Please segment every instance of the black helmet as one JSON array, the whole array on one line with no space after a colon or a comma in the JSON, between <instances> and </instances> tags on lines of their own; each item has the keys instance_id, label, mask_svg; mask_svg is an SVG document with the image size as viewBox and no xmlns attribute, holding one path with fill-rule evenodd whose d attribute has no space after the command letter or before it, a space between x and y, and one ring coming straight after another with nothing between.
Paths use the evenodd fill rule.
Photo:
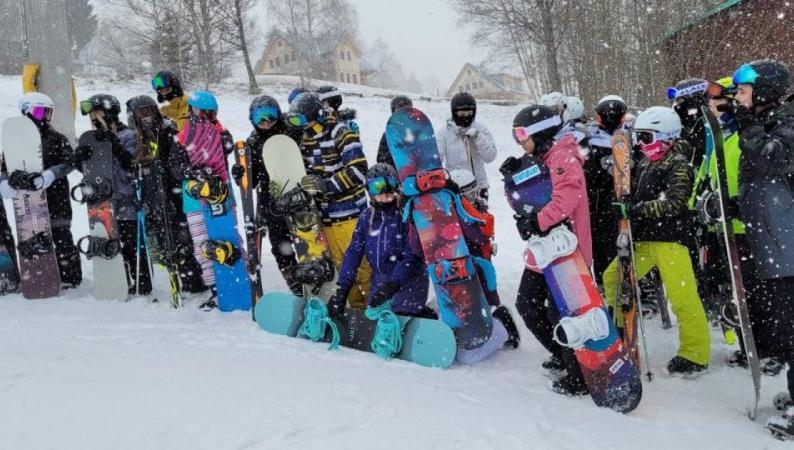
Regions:
<instances>
[{"instance_id":1,"label":"black helmet","mask_svg":"<svg viewBox=\"0 0 794 450\"><path fill-rule=\"evenodd\" d=\"M139 128L140 118L144 116L153 116L157 122L162 122L162 117L159 111L157 103L150 96L144 95L140 95L129 99L126 103L127 118L128 126Z\"/></svg>"},{"instance_id":2,"label":"black helmet","mask_svg":"<svg viewBox=\"0 0 794 450\"><path fill-rule=\"evenodd\" d=\"M624 101L622 97L615 95L609 95L604 97L598 102L595 110L601 124L610 133L614 132L621 124L624 117L628 110L626 102Z\"/></svg>"},{"instance_id":3,"label":"black helmet","mask_svg":"<svg viewBox=\"0 0 794 450\"><path fill-rule=\"evenodd\" d=\"M398 95L392 99L390 106L391 112L393 113L400 109L409 108L413 106L412 100L408 97L404 95Z\"/></svg>"},{"instance_id":4,"label":"black helmet","mask_svg":"<svg viewBox=\"0 0 794 450\"><path fill-rule=\"evenodd\" d=\"M791 74L787 65L784 63L767 59L754 61L743 65L734 73L733 80L734 85L745 84L753 85L753 106L763 106L774 103L778 101L785 96L791 85Z\"/></svg>"},{"instance_id":5,"label":"black helmet","mask_svg":"<svg viewBox=\"0 0 794 450\"><path fill-rule=\"evenodd\" d=\"M80 102L80 110L82 115L87 115L93 111L100 110L104 111L109 122L118 122L120 113L121 112L119 100L114 96L107 94L97 94L90 97L86 100Z\"/></svg>"},{"instance_id":6,"label":"black helmet","mask_svg":"<svg viewBox=\"0 0 794 450\"><path fill-rule=\"evenodd\" d=\"M312 125L317 122L321 123L325 121L326 115L324 108L317 94L307 92L299 95L291 104L287 116L289 124L295 127L305 128Z\"/></svg>"},{"instance_id":7,"label":"black helmet","mask_svg":"<svg viewBox=\"0 0 794 450\"><path fill-rule=\"evenodd\" d=\"M184 96L182 87L179 79L176 75L169 71L159 71L153 78L151 82L153 88L157 94L157 101L161 102ZM162 95L159 91L166 88L171 88L171 91L167 95Z\"/></svg>"},{"instance_id":8,"label":"black helmet","mask_svg":"<svg viewBox=\"0 0 794 450\"><path fill-rule=\"evenodd\" d=\"M531 105L521 110L515 117L513 121L513 129L514 139L520 144L522 140L519 136L520 132L532 137L537 149L543 151L548 144L552 143L554 137L562 127L562 120L558 112L547 106L539 105Z\"/></svg>"},{"instance_id":9,"label":"black helmet","mask_svg":"<svg viewBox=\"0 0 794 450\"><path fill-rule=\"evenodd\" d=\"M342 103L342 96L341 92L334 87L329 85L325 85L318 88L316 92L318 95L321 102L327 102L334 111L337 111L340 107Z\"/></svg>"},{"instance_id":10,"label":"black helmet","mask_svg":"<svg viewBox=\"0 0 794 450\"><path fill-rule=\"evenodd\" d=\"M700 78L690 78L681 81L674 87L668 89L668 99L673 102L673 108L680 118L683 126L686 128L692 128L698 121L702 114L701 107L707 105L708 101L707 93L708 89L708 81Z\"/></svg>"},{"instance_id":11,"label":"black helmet","mask_svg":"<svg viewBox=\"0 0 794 450\"><path fill-rule=\"evenodd\" d=\"M459 126L465 128L470 126L473 122L476 115L476 101L474 97L467 92L461 92L452 97L451 104L451 110L453 121Z\"/></svg>"},{"instance_id":12,"label":"black helmet","mask_svg":"<svg viewBox=\"0 0 794 450\"><path fill-rule=\"evenodd\" d=\"M303 93L309 92L307 89L301 86L298 86L290 91L288 95L288 104L291 105L298 96Z\"/></svg>"},{"instance_id":13,"label":"black helmet","mask_svg":"<svg viewBox=\"0 0 794 450\"><path fill-rule=\"evenodd\" d=\"M276 100L273 97L265 95L260 95L253 99L249 107L249 120L252 124L255 127L263 121L268 122L278 120L281 116L280 106Z\"/></svg>"}]
</instances>

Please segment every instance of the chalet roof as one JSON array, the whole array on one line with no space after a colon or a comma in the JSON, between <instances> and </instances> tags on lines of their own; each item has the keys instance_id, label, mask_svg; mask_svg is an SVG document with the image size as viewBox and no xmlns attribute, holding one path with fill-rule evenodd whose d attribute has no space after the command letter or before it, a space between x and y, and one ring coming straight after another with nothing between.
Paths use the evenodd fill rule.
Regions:
<instances>
[{"instance_id":1,"label":"chalet roof","mask_svg":"<svg viewBox=\"0 0 794 450\"><path fill-rule=\"evenodd\" d=\"M504 85L498 75L506 75L510 76L515 77L515 75L505 74L494 74L489 72L484 66L480 65L475 65L470 63L466 63L461 71L461 73L468 68L469 68L475 71L481 76L493 84L499 89L503 91L519 93L524 93L524 91L514 89L508 87Z\"/></svg>"},{"instance_id":2,"label":"chalet roof","mask_svg":"<svg viewBox=\"0 0 794 450\"><path fill-rule=\"evenodd\" d=\"M708 18L734 6L741 4L743 0L726 0L714 7L705 11L690 21L679 27L671 30L665 35L665 39L670 39L676 36L680 32L690 27L707 19Z\"/></svg>"},{"instance_id":3,"label":"chalet roof","mask_svg":"<svg viewBox=\"0 0 794 450\"><path fill-rule=\"evenodd\" d=\"M318 47L310 49L306 47L305 43L297 42L288 38L288 35L274 27L267 33L267 48L275 38L279 38L283 40L298 53L302 57L310 52L319 51L321 55L326 55L336 51L336 50L343 41L346 41L352 45L359 57L362 53L361 49L353 36L349 32L345 31L338 32L333 36L327 36L323 39L319 39L311 43Z\"/></svg>"}]
</instances>

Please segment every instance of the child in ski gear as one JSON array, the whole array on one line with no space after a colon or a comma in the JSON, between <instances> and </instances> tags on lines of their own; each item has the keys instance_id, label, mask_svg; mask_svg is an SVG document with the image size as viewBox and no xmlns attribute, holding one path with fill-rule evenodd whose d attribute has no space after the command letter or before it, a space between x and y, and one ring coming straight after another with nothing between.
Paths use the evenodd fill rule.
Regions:
<instances>
[{"instance_id":1,"label":"child in ski gear","mask_svg":"<svg viewBox=\"0 0 794 450\"><path fill-rule=\"evenodd\" d=\"M386 140L386 135L384 131L381 137L378 148L376 162L388 164L394 167L394 162ZM398 95L391 100L390 109L392 114L400 109L414 107L411 99L404 95Z\"/></svg>"},{"instance_id":2,"label":"child in ski gear","mask_svg":"<svg viewBox=\"0 0 794 450\"><path fill-rule=\"evenodd\" d=\"M567 134L572 134L576 140L577 144L582 145L587 138L588 132L584 114L584 105L579 97L573 96L564 96L560 104L561 116L563 123L563 127L555 138L559 139Z\"/></svg>"},{"instance_id":3,"label":"child in ski gear","mask_svg":"<svg viewBox=\"0 0 794 450\"><path fill-rule=\"evenodd\" d=\"M118 99L108 94L96 94L80 102L80 110L83 115L87 115L91 121L93 128L99 132L96 136L111 141L113 148L112 206L118 227L118 234L122 249L122 254L126 268L130 294L148 295L152 289L151 278L146 251L143 241L138 235L137 211L138 207L135 189L135 171L133 158L136 152L136 140L134 132L118 119L121 111ZM86 150L90 155L91 149L84 149L79 146L76 150L77 158L85 162ZM136 280L140 281L136 287Z\"/></svg>"},{"instance_id":4,"label":"child in ski gear","mask_svg":"<svg viewBox=\"0 0 794 450\"><path fill-rule=\"evenodd\" d=\"M562 120L558 112L542 105L535 105L523 108L513 120L513 137L525 153L536 156L547 165L552 177L552 200L542 208L531 213L515 216L517 228L522 239L527 241L531 235L542 235L560 224L568 224L578 239L578 246L587 265L592 263L590 227L586 188L583 168L584 156L580 153L573 135L566 135L558 141L554 139L562 126ZM588 391L572 349L558 344L554 339L553 332L555 326L561 319L543 274L525 268L519 287L516 307L527 327L553 357L543 365L554 368L566 369L568 374L552 382L552 390L568 395L585 395Z\"/></svg>"},{"instance_id":5,"label":"child in ski gear","mask_svg":"<svg viewBox=\"0 0 794 450\"><path fill-rule=\"evenodd\" d=\"M48 96L37 92L23 95L18 104L21 113L31 119L40 131L43 172L37 178L41 183L31 188L36 189L45 188L50 219L52 236L57 256L62 287L71 288L78 286L82 280L81 260L70 229L72 216L72 212L67 175L75 168L76 162L73 150L66 137L52 128L50 124L53 108L53 102ZM20 170L8 174L9 187L16 190L30 189L30 177Z\"/></svg>"},{"instance_id":6,"label":"child in ski gear","mask_svg":"<svg viewBox=\"0 0 794 450\"><path fill-rule=\"evenodd\" d=\"M193 255L193 246L182 205L181 183L184 168L179 155L181 151L176 142L177 132L171 121L164 119L157 107L157 103L150 96L138 96L130 99L126 103L128 123L136 135L136 151L135 155L136 175L141 187L141 207L144 211L147 230L150 237L148 245L158 249L159 263L168 266L172 264L176 266L181 283L181 287L184 292L198 293L208 290L201 278L201 268ZM173 254L166 254L168 241L174 245ZM172 159L180 164L171 164Z\"/></svg>"},{"instance_id":7,"label":"child in ski gear","mask_svg":"<svg viewBox=\"0 0 794 450\"><path fill-rule=\"evenodd\" d=\"M541 96L538 102L539 105L548 107L553 111L561 115L563 111L563 102L565 95L560 92L556 91L551 91Z\"/></svg>"},{"instance_id":8,"label":"child in ski gear","mask_svg":"<svg viewBox=\"0 0 794 450\"><path fill-rule=\"evenodd\" d=\"M292 105L293 101L301 94L303 93L310 92L305 88L301 86L298 86L290 91L288 95L288 105Z\"/></svg>"},{"instance_id":9,"label":"child in ski gear","mask_svg":"<svg viewBox=\"0 0 794 450\"><path fill-rule=\"evenodd\" d=\"M331 113L335 115L339 123L344 125L354 132L360 134L359 126L355 120L356 116L356 110L348 108L341 108L343 99L341 91L333 86L327 85L317 88L316 92L320 100L325 108L329 108Z\"/></svg>"},{"instance_id":10,"label":"child in ski gear","mask_svg":"<svg viewBox=\"0 0 794 450\"><path fill-rule=\"evenodd\" d=\"M158 103L168 102L159 109L163 116L169 119L175 124L177 131L181 131L189 117L188 106L188 97L183 91L180 80L176 75L169 71L161 71L156 74L151 81L152 87L157 94L157 99Z\"/></svg>"},{"instance_id":11,"label":"child in ski gear","mask_svg":"<svg viewBox=\"0 0 794 450\"><path fill-rule=\"evenodd\" d=\"M380 163L371 167L367 173L367 189L370 199L370 206L360 216L340 268L336 291L328 303L331 316L338 317L343 314L348 295L354 285L360 263L365 255L372 270L367 306L378 307L389 299L394 313L405 315L428 315L429 308L425 307L428 294L428 278L425 263L410 251L409 234L417 231L403 222L397 171L391 166Z\"/></svg>"},{"instance_id":12,"label":"child in ski gear","mask_svg":"<svg viewBox=\"0 0 794 450\"><path fill-rule=\"evenodd\" d=\"M692 170L684 156L688 151L686 141L680 138L682 128L680 118L670 107L651 107L642 112L635 122L635 135L644 157L634 168L631 177L631 202L615 204L620 217L631 219L635 247L634 260L637 279L644 277L653 267L657 267L674 313L678 319L680 348L677 355L666 366L670 374L690 375L704 371L708 367L710 338L708 324L698 293L691 260L686 245L690 232L690 223L687 202L692 186ZM607 268L604 274L604 288L608 302L615 306L614 295L618 281L618 266L616 258ZM613 307L616 315L620 315L620 308Z\"/></svg>"},{"instance_id":13,"label":"child in ski gear","mask_svg":"<svg viewBox=\"0 0 794 450\"><path fill-rule=\"evenodd\" d=\"M791 368L794 361L794 259L792 252L794 241L794 194L792 190L792 173L790 169L794 150L794 96L786 98L791 85L790 69L784 64L773 60L757 60L741 66L734 74L733 81L737 88L736 103L722 107L733 113L740 139L741 155L739 169L739 207L742 219L748 226L745 231L755 269L765 288L760 299L748 303L752 329L760 356L776 356L783 362L788 363L788 388L790 395L794 390L794 372ZM771 429L783 429L790 435L794 429L794 409L790 408L782 418L774 418L766 425Z\"/></svg>"},{"instance_id":14,"label":"child in ski gear","mask_svg":"<svg viewBox=\"0 0 794 450\"><path fill-rule=\"evenodd\" d=\"M437 138L438 150L444 166L449 172L458 169L464 169L472 172L477 180L480 196L487 201L489 185L484 165L495 160L497 152L493 138L487 128L475 121L476 113L476 102L474 97L465 91L457 94L451 99L451 118L447 120L445 128L439 131Z\"/></svg>"},{"instance_id":15,"label":"child in ski gear","mask_svg":"<svg viewBox=\"0 0 794 450\"><path fill-rule=\"evenodd\" d=\"M365 190L367 165L358 133L338 122L335 115L324 108L318 96L312 93L303 93L292 102L288 115L289 124L302 130L300 146L308 174L299 182L300 186L306 193L315 197L318 202L331 255L337 269L341 266L344 253L352 237L359 215L368 207ZM365 299L369 290L370 268L366 262L362 262L355 283L348 299L352 307L363 308L366 304Z\"/></svg>"},{"instance_id":16,"label":"child in ski gear","mask_svg":"<svg viewBox=\"0 0 794 450\"><path fill-rule=\"evenodd\" d=\"M249 106L249 120L254 127L246 142L251 151L252 174L251 175L257 195L257 223L259 227L268 230L268 236L271 246L271 250L280 271L291 291L297 295L303 296L303 284L297 279L294 272L297 262L292 245L292 240L285 218L272 214L272 207L273 198L270 192L270 177L264 165L262 153L265 142L271 137L277 135L286 135L299 144L302 134L301 129L290 127L287 123L278 103L274 98L266 95L262 95L255 98ZM238 184L244 173L244 168L236 164L231 169L232 176Z\"/></svg>"},{"instance_id":17,"label":"child in ski gear","mask_svg":"<svg viewBox=\"0 0 794 450\"><path fill-rule=\"evenodd\" d=\"M668 98L672 103L672 107L680 118L683 127L681 138L689 143L689 153L684 155L688 160L691 166L695 168L699 167L702 161L705 148L705 134L701 107L707 105L707 99L706 90L708 83L705 79L691 78L679 82L675 87L668 88L667 94Z\"/></svg>"}]
</instances>

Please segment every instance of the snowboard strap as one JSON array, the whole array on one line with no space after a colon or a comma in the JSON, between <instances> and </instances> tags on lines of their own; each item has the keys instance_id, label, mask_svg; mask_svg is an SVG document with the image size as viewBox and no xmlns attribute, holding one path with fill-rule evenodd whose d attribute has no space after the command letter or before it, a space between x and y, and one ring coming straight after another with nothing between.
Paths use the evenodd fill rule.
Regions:
<instances>
[{"instance_id":1,"label":"snowboard strap","mask_svg":"<svg viewBox=\"0 0 794 450\"><path fill-rule=\"evenodd\" d=\"M391 300L388 300L378 307L368 308L365 312L365 317L371 320L377 320L375 334L371 343L371 348L375 354L384 359L391 359L401 351L403 345L402 328L402 323L395 313L391 309Z\"/></svg>"},{"instance_id":2,"label":"snowboard strap","mask_svg":"<svg viewBox=\"0 0 794 450\"><path fill-rule=\"evenodd\" d=\"M322 340L325 336L327 331L328 326L331 330L331 338L329 350L337 349L340 341L340 335L336 323L329 317L328 312L327 305L314 297L307 302L304 311L304 320L298 332L298 336L307 338L315 342Z\"/></svg>"},{"instance_id":3,"label":"snowboard strap","mask_svg":"<svg viewBox=\"0 0 794 450\"><path fill-rule=\"evenodd\" d=\"M76 245L79 251L89 259L96 257L100 257L104 259L112 259L121 252L121 242L117 239L108 239L89 235L83 237L78 240Z\"/></svg>"},{"instance_id":4,"label":"snowboard strap","mask_svg":"<svg viewBox=\"0 0 794 450\"><path fill-rule=\"evenodd\" d=\"M487 290L493 292L497 289L495 268L491 262L483 258L475 256L471 256L474 262L480 270L485 278L486 286Z\"/></svg>"},{"instance_id":5,"label":"snowboard strap","mask_svg":"<svg viewBox=\"0 0 794 450\"><path fill-rule=\"evenodd\" d=\"M35 234L28 239L23 241L20 241L17 247L21 255L27 258L31 258L54 251L54 243L51 235L43 231L42 231Z\"/></svg>"}]
</instances>

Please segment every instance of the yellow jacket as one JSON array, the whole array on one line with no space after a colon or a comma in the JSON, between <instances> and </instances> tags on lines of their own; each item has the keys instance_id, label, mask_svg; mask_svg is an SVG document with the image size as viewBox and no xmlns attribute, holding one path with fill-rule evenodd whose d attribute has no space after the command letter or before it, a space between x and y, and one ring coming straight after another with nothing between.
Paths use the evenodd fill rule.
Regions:
<instances>
[{"instance_id":1,"label":"yellow jacket","mask_svg":"<svg viewBox=\"0 0 794 450\"><path fill-rule=\"evenodd\" d=\"M181 131L189 116L188 109L188 95L184 95L181 97L175 98L171 100L165 105L160 108L161 114L175 123L178 131Z\"/></svg>"}]
</instances>

